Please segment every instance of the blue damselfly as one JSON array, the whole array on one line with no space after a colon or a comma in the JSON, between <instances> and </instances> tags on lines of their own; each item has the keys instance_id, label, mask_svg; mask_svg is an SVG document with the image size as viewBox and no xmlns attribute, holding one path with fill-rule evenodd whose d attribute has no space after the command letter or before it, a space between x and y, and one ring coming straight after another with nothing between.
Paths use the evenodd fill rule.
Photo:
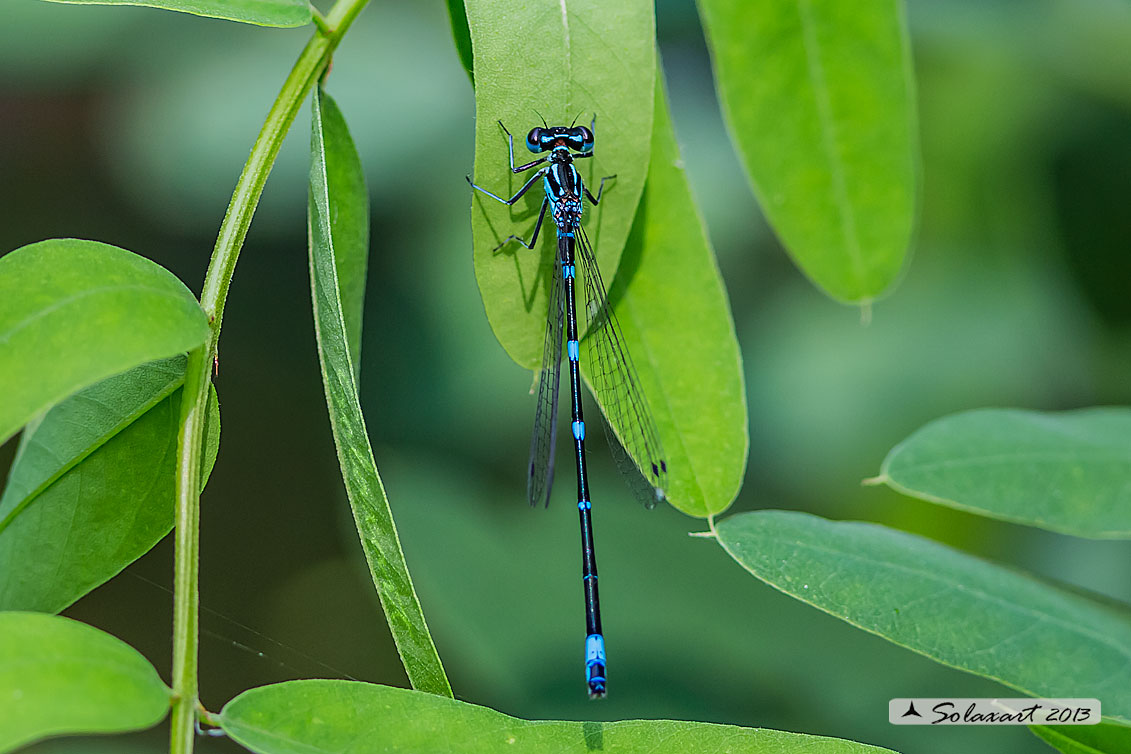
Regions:
<instances>
[{"instance_id":1,"label":"blue damselfly","mask_svg":"<svg viewBox=\"0 0 1131 754\"><path fill-rule=\"evenodd\" d=\"M569 369L579 511L582 540L583 580L586 611L586 679L590 697L599 698L606 694L606 658L597 587L597 572L586 461L579 350L579 340L584 326L589 382L605 414L607 435L615 460L639 498L649 508L664 498L667 468L658 431L642 392L616 316L608 305L606 291L592 247L582 223L583 195L596 207L609 177L602 178L595 197L584 184L573 160L594 157L594 126L534 127L525 138L530 152L549 155L515 167L512 134L499 122L508 142L510 169L515 175L540 167L509 200L468 181L473 188L504 204L514 205L541 177L545 194L530 242L511 234L497 248L514 240L533 250L547 210L551 209L557 233L557 254L552 270L546 331L528 473L527 497L532 506L548 502L553 480L563 329ZM576 306L575 280L582 279L586 306L580 317Z\"/></svg>"}]
</instances>

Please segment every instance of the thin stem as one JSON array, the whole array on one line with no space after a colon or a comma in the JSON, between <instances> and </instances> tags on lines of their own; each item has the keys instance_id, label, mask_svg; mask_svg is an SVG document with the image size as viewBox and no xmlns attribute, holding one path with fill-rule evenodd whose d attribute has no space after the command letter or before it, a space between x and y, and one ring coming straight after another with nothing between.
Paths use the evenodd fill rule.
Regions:
<instances>
[{"instance_id":1,"label":"thin stem","mask_svg":"<svg viewBox=\"0 0 1131 754\"><path fill-rule=\"evenodd\" d=\"M330 61L332 53L368 0L338 0L303 50L282 87L253 146L224 217L203 286L200 304L211 322L209 342L189 354L181 405L176 486L176 543L174 589L173 709L170 754L192 754L198 703L198 644L199 502L202 440L212 366L216 356L226 297L238 257L266 181L284 139L303 101Z\"/></svg>"},{"instance_id":2,"label":"thin stem","mask_svg":"<svg viewBox=\"0 0 1131 754\"><path fill-rule=\"evenodd\" d=\"M204 348L189 353L182 399L181 425L178 440L178 465L176 483L177 500L175 534L174 611L173 687L172 732L170 751L190 754L193 748L197 699L198 575L200 451L206 402L198 402L191 397L202 392L207 397L208 374L206 366L202 375L202 363L207 364Z\"/></svg>"}]
</instances>

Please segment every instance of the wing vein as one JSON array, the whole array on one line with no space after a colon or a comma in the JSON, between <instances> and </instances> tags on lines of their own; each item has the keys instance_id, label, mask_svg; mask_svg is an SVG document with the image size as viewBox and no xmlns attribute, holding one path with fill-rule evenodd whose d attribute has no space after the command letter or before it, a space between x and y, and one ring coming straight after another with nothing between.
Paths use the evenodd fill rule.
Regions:
<instances>
[{"instance_id":1,"label":"wing vein","mask_svg":"<svg viewBox=\"0 0 1131 754\"><path fill-rule=\"evenodd\" d=\"M584 314L588 327L585 337L594 394L605 418L606 434L616 464L637 496L649 508L664 498L667 481L667 465L659 435L615 314L608 306L606 290L590 242L583 228L579 228L577 248L583 274L586 305Z\"/></svg>"},{"instance_id":2,"label":"wing vein","mask_svg":"<svg viewBox=\"0 0 1131 754\"><path fill-rule=\"evenodd\" d=\"M564 314L563 283L559 260L555 258L551 273L551 284L542 364L538 378L538 392L528 471L528 500L531 506L536 506L541 502L548 507L553 481L557 431L557 409L560 386L561 357Z\"/></svg>"}]
</instances>

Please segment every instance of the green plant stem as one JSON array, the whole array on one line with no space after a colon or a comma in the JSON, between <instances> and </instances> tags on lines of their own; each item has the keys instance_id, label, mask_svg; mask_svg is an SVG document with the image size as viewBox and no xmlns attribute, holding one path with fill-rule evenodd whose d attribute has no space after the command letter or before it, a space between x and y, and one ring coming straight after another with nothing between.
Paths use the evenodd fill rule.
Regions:
<instances>
[{"instance_id":1,"label":"green plant stem","mask_svg":"<svg viewBox=\"0 0 1131 754\"><path fill-rule=\"evenodd\" d=\"M203 286L201 305L210 320L211 333L207 344L189 354L180 420L176 490L176 543L174 589L173 705L170 754L192 754L198 703L198 633L199 507L201 446L211 371L216 355L226 297L238 257L266 181L284 139L303 101L329 64L332 53L368 0L338 0L303 50L282 87L255 142L224 217Z\"/></svg>"}]
</instances>

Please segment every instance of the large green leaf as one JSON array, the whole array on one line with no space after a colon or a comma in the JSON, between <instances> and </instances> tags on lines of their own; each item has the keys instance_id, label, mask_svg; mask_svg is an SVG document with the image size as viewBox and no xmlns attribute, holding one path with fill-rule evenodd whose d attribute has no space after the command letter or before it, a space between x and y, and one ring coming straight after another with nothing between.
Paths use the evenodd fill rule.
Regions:
<instances>
[{"instance_id":1,"label":"large green leaf","mask_svg":"<svg viewBox=\"0 0 1131 754\"><path fill-rule=\"evenodd\" d=\"M1131 727L1107 723L1098 725L1054 726L1031 726L1030 731L1064 754L1125 754L1131 751Z\"/></svg>"},{"instance_id":2,"label":"large green leaf","mask_svg":"<svg viewBox=\"0 0 1131 754\"><path fill-rule=\"evenodd\" d=\"M0 258L0 443L7 439L37 414L81 388L142 363L187 351L203 343L208 333L207 319L191 292L169 272L153 262L122 249L97 242L72 239L54 239L25 246Z\"/></svg>"},{"instance_id":3,"label":"large green leaf","mask_svg":"<svg viewBox=\"0 0 1131 754\"><path fill-rule=\"evenodd\" d=\"M594 0L468 0L466 7L473 46L476 95L475 182L500 196L510 197L532 173L510 174L506 139L497 122L501 120L515 136L516 163L535 159L524 147L527 130L542 123L538 112L552 125L568 125L576 118L584 124L597 115L595 157L577 162L582 177L595 193L601 177L613 175L598 207L589 209L586 225L608 284L617 266L635 214L649 164L656 66L653 4L644 0L604 3ZM511 208L475 191L472 200L472 227L476 275L489 321L502 347L523 367L536 368L541 360L555 243L553 221L548 216L535 251L513 242L495 252L494 248L514 232L529 240L544 193L538 183Z\"/></svg>"},{"instance_id":4,"label":"large green leaf","mask_svg":"<svg viewBox=\"0 0 1131 754\"><path fill-rule=\"evenodd\" d=\"M1002 409L987 409L959 413L927 424L890 451L876 480L915 497L984 515L1085 537L1131 537L1131 408L1106 407L1055 413Z\"/></svg>"},{"instance_id":5,"label":"large green leaf","mask_svg":"<svg viewBox=\"0 0 1131 754\"><path fill-rule=\"evenodd\" d=\"M208 17L274 27L296 27L308 24L311 20L310 4L304 0L51 0L55 2L79 4L130 5L172 10Z\"/></svg>"},{"instance_id":6,"label":"large green leaf","mask_svg":"<svg viewBox=\"0 0 1131 754\"><path fill-rule=\"evenodd\" d=\"M59 404L25 430L0 503L0 609L58 612L107 580L150 549L171 530L174 522L174 475L181 386L184 378L185 358L180 356L141 366L86 388ZM202 476L205 481L217 456L220 426L218 405L214 389L210 397Z\"/></svg>"},{"instance_id":7,"label":"large green leaf","mask_svg":"<svg viewBox=\"0 0 1131 754\"><path fill-rule=\"evenodd\" d=\"M9 752L35 740L62 734L121 732L149 728L162 720L169 709L170 693L148 661L134 649L102 631L65 618L34 613L0 612L0 752Z\"/></svg>"},{"instance_id":8,"label":"large green leaf","mask_svg":"<svg viewBox=\"0 0 1131 754\"><path fill-rule=\"evenodd\" d=\"M616 722L527 721L471 704L407 690L349 681L309 680L282 683L246 691L227 704L220 715L220 725L234 740L258 754L324 754L346 751L356 754L406 752L421 754L524 752L543 754L646 752L656 754L704 752L742 754L860 754L884 752L889 750L849 741L785 732L715 724L664 720L632 720Z\"/></svg>"},{"instance_id":9,"label":"large green leaf","mask_svg":"<svg viewBox=\"0 0 1131 754\"><path fill-rule=\"evenodd\" d=\"M766 511L730 516L717 526L718 541L742 566L771 586L848 622L944 664L994 679L1028 694L1057 698L1099 697L1105 717L1131 720L1131 611L1110 607L931 541L874 524L830 521L798 512Z\"/></svg>"},{"instance_id":10,"label":"large green leaf","mask_svg":"<svg viewBox=\"0 0 1131 754\"><path fill-rule=\"evenodd\" d=\"M646 186L615 282L610 289L610 300L662 438L668 469L668 500L686 514L703 517L726 510L737 494L744 475L749 443L743 371L726 292L682 168L662 80L657 78L651 161ZM582 362L587 378L592 365Z\"/></svg>"},{"instance_id":11,"label":"large green leaf","mask_svg":"<svg viewBox=\"0 0 1131 754\"><path fill-rule=\"evenodd\" d=\"M902 0L815 2L811 0L699 0L724 117L766 216L801 269L832 296L842 300L868 302L892 284L905 260L914 219L917 176L917 148L912 67Z\"/></svg>"},{"instance_id":12,"label":"large green leaf","mask_svg":"<svg viewBox=\"0 0 1131 754\"><path fill-rule=\"evenodd\" d=\"M342 475L362 546L392 634L412 686L423 691L450 696L452 692L430 634L408 572L385 491L376 468L357 393L356 370L351 358L350 325L342 291L364 289L365 265L349 259L363 233L354 225L368 223L368 211L360 197L334 196L365 188L360 173L360 162L341 113L320 87L313 97L309 222L311 287L316 334L326 399ZM335 207L351 207L360 211L334 212ZM361 281L347 277L361 274ZM360 300L355 313L360 314Z\"/></svg>"}]
</instances>

